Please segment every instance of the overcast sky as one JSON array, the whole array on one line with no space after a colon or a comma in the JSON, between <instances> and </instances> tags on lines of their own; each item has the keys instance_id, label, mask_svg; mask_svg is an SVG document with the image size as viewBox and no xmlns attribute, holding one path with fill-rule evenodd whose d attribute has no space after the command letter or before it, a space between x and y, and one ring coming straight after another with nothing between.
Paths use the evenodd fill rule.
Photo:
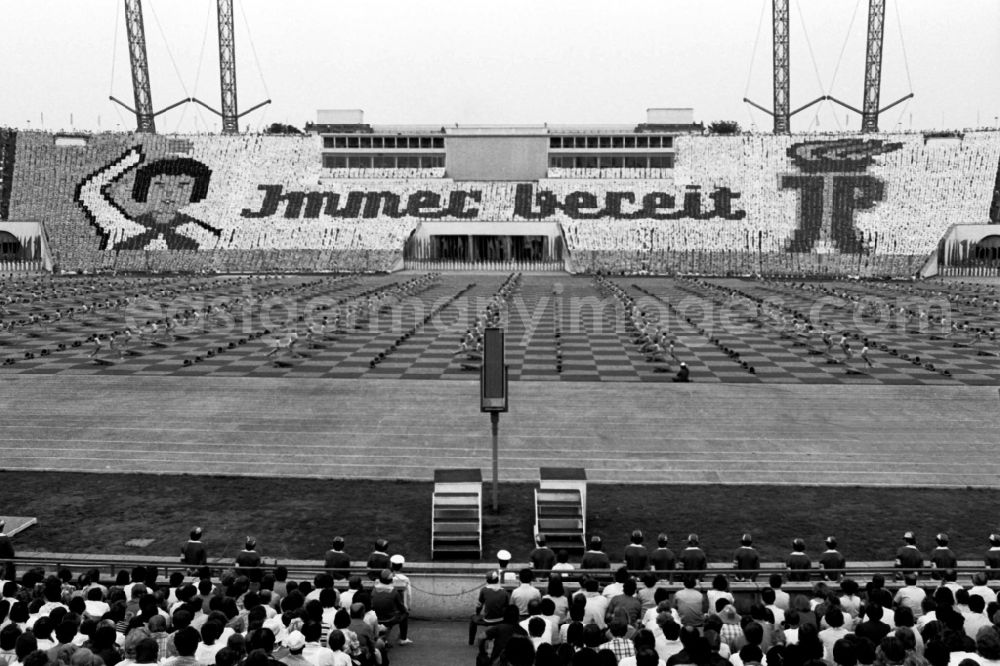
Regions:
<instances>
[{"instance_id":1,"label":"overcast sky","mask_svg":"<svg viewBox=\"0 0 1000 666\"><path fill-rule=\"evenodd\" d=\"M273 104L241 118L241 129L280 121L301 127L320 108L360 108L371 124L449 124L632 123L644 121L647 107L693 107L695 120L734 119L745 127L771 128L771 118L741 102L744 95L768 108L772 105L770 0L501 0L235 0L239 109L247 109L269 97ZM108 101L109 94L133 105L122 0L0 0L0 125L58 130L72 128L92 130L133 129L135 116ZM915 98L882 114L881 129L957 128L1000 125L1000 8L999 0L887 0L881 105L885 105L912 91ZM792 109L827 93L861 108L868 0L791 0ZM220 107L215 0L145 0L143 4L153 103L156 111L189 95ZM857 115L825 102L793 117L793 129L828 131L861 126ZM219 131L219 118L194 104L157 116L160 132Z\"/></svg>"}]
</instances>

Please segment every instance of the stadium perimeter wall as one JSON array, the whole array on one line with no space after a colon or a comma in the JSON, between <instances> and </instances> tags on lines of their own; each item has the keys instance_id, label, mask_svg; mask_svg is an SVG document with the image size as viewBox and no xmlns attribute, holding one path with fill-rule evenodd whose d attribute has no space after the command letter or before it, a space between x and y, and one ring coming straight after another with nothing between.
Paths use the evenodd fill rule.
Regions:
<instances>
[{"instance_id":1,"label":"stadium perimeter wall","mask_svg":"<svg viewBox=\"0 0 1000 666\"><path fill-rule=\"evenodd\" d=\"M483 564L428 562L407 562L402 572L410 578L412 589L412 617L423 620L467 620L472 614L487 572L496 569L495 565ZM18 572L26 570L31 566L42 566L53 572L60 566L66 566L75 571L97 567L112 582L116 571L127 570L136 565L155 565L159 567L160 579L165 581L173 570L183 570L175 562L167 563L158 557L41 553L19 553ZM782 563L762 563L761 575L753 582L737 582L730 579L730 588L741 612L747 612L751 604L759 601L759 591L766 587L769 573L786 571ZM894 592L903 585L903 581L893 579L893 562L859 562L849 564L848 576L862 584L876 573L884 574L886 588ZM289 580L311 580L315 574L324 570L321 562L302 560L273 560L266 557L262 564L266 567L281 565L289 568ZM820 580L816 572L811 582L785 582L781 588L792 594L800 593L810 597L814 584ZM966 585L973 571L982 570L982 562L959 561L959 581ZM710 588L714 571L730 573L731 568L728 564L711 564L700 585L702 590ZM221 558L208 562L216 573L232 570L234 561ZM672 582L662 582L672 593L682 588L678 571ZM566 583L567 594L573 594L579 587L576 578L570 577ZM925 575L921 582L929 591L938 586L938 582ZM543 572L534 585L545 593L547 576ZM507 570L515 573L528 563L511 562ZM354 562L352 568L358 572L366 571L365 562ZM612 571L604 571L599 573L610 583ZM990 586L1000 592L1000 581L990 581ZM346 588L346 581L337 581L338 590ZM511 581L506 587L513 589L517 585Z\"/></svg>"},{"instance_id":2,"label":"stadium perimeter wall","mask_svg":"<svg viewBox=\"0 0 1000 666\"><path fill-rule=\"evenodd\" d=\"M69 141L50 133L3 130L0 181L0 214L8 221L39 221L45 224L55 265L62 270L215 270L227 272L292 271L387 271L400 264L405 241L424 220L481 224L542 221L561 225L574 266L581 271L875 275L907 277L917 273L951 225L987 223L1000 159L1000 132L978 131L942 140L920 134L676 137L676 162L669 178L543 178L533 182L465 181L421 176L373 179L332 177L322 166L320 137L225 136L91 135ZM145 172L189 180L183 199L145 197L136 183Z\"/></svg>"}]
</instances>

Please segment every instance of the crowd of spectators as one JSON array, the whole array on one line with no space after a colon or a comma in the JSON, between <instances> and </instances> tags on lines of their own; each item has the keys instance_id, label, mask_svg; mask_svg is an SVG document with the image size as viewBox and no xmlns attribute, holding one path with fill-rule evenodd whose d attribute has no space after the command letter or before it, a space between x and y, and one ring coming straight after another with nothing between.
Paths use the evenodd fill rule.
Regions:
<instances>
[{"instance_id":1,"label":"crowd of spectators","mask_svg":"<svg viewBox=\"0 0 1000 666\"><path fill-rule=\"evenodd\" d=\"M784 666L986 666L1000 662L1000 604L986 572L974 573L970 585L958 584L953 555L947 545L947 535L936 535L938 545L927 559L917 548L912 533L906 533L896 561L898 582L888 585L884 576L877 574L864 584L843 575L844 561L831 537L816 569L800 539L794 540L784 571L772 569L767 581L734 596L728 575L716 574L707 585L702 581L706 561L695 534L688 537L686 547L675 556L661 534L659 548L646 552L639 533L625 551L626 564L613 571L613 578L588 572L578 577L579 591L569 594L564 582L571 571L551 570L546 587L536 587L533 568L520 569L515 585L507 582L505 551L498 554L500 568L487 573L470 626L469 644L478 646L478 664L541 666L613 665ZM743 535L732 557L736 580L756 580L761 565L749 535ZM819 574L805 594L785 591L784 580L807 582L809 573ZM593 546L582 558L594 569L608 558ZM685 560L690 573L677 572L682 587L665 584ZM922 574L920 567L942 565Z\"/></svg>"},{"instance_id":2,"label":"crowd of spectators","mask_svg":"<svg viewBox=\"0 0 1000 666\"><path fill-rule=\"evenodd\" d=\"M912 275L953 223L987 222L1000 158L1000 133L968 132L956 141L931 141L918 134L878 135L874 137L743 135L731 137L677 137L675 168L637 172L557 170L533 186L563 203L572 194L586 191L603 209L609 193L630 193L634 198L617 214L605 211L599 219L583 219L560 208L544 219L561 223L576 271L630 273ZM85 146L59 147L51 133L19 131L10 191L9 218L44 222L54 259L61 269L184 270L341 270L359 272L389 270L402 256L404 242L420 222L420 216L380 214L372 219L241 215L260 206L262 185L279 185L288 191L345 194L351 191L387 192L404 201L416 192L434 192L445 205L454 191L478 193L463 203L482 222L522 220L516 204L518 183L491 181L455 183L438 170L324 170L316 137L234 136L141 136L124 134L90 135ZM129 199L132 168L174 158L194 160L210 167L208 196L182 203L185 218L203 224L196 249L167 249L128 225L143 215L141 201ZM102 247L102 219L91 219L79 200L96 185L125 218ZM653 192L673 196L680 219L633 218L643 197ZM802 147L851 143L865 155L845 158L838 150L816 150L813 161L801 159ZM711 195L723 188L731 193L726 214L713 214ZM689 188L700 188L700 205L688 209ZM831 192L817 197L803 190L806 181Z\"/></svg>"},{"instance_id":3,"label":"crowd of spectators","mask_svg":"<svg viewBox=\"0 0 1000 666\"><path fill-rule=\"evenodd\" d=\"M414 642L406 637L411 584L402 571L406 559L397 554L376 562L373 552L374 582L365 586L360 576L351 576L347 589L334 584L346 574L322 572L310 580L292 581L286 568L263 569L255 538L249 537L233 568L214 579L207 567L201 529L196 527L182 550L182 562L191 566L187 573L178 571L164 578L155 566L139 566L120 572L109 586L96 568L76 576L66 567L48 576L43 569L29 569L17 580L9 567L0 571L0 663L9 666L108 666L140 664L164 664L170 666L296 666L387 666L389 648Z\"/></svg>"}]
</instances>

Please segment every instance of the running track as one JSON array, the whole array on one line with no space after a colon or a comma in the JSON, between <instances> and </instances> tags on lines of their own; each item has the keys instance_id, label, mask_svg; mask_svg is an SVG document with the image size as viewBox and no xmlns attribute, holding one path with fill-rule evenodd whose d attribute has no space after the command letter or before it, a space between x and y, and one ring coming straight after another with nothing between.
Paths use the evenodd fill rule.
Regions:
<instances>
[{"instance_id":1,"label":"running track","mask_svg":"<svg viewBox=\"0 0 1000 666\"><path fill-rule=\"evenodd\" d=\"M500 481L536 481L539 466L584 466L593 482L880 485L1000 487L1000 462L995 453L1000 428L1000 400L995 386L774 385L511 381L511 411L500 419ZM0 380L0 469L73 469L82 471L431 480L435 467L480 467L490 479L489 417L478 411L478 382L464 380L332 379L165 376L8 375Z\"/></svg>"}]
</instances>

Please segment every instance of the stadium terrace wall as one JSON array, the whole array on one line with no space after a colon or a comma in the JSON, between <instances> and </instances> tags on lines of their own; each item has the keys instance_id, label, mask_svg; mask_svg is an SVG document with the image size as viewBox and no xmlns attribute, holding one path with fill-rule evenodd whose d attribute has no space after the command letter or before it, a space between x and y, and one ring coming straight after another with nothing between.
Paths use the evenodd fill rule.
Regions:
<instances>
[{"instance_id":1,"label":"stadium terrace wall","mask_svg":"<svg viewBox=\"0 0 1000 666\"><path fill-rule=\"evenodd\" d=\"M918 134L677 137L675 167L668 179L548 178L533 182L458 182L449 178L347 179L322 168L320 137L92 135L85 146L61 146L53 133L4 131L1 137L8 219L44 221L56 267L65 270L374 271L390 270L400 261L406 240L425 219L479 226L493 222L547 221L561 224L573 268L578 271L803 274L913 275L953 224L988 223L1000 154L1000 132L967 132L961 139L940 141Z\"/></svg>"}]
</instances>

